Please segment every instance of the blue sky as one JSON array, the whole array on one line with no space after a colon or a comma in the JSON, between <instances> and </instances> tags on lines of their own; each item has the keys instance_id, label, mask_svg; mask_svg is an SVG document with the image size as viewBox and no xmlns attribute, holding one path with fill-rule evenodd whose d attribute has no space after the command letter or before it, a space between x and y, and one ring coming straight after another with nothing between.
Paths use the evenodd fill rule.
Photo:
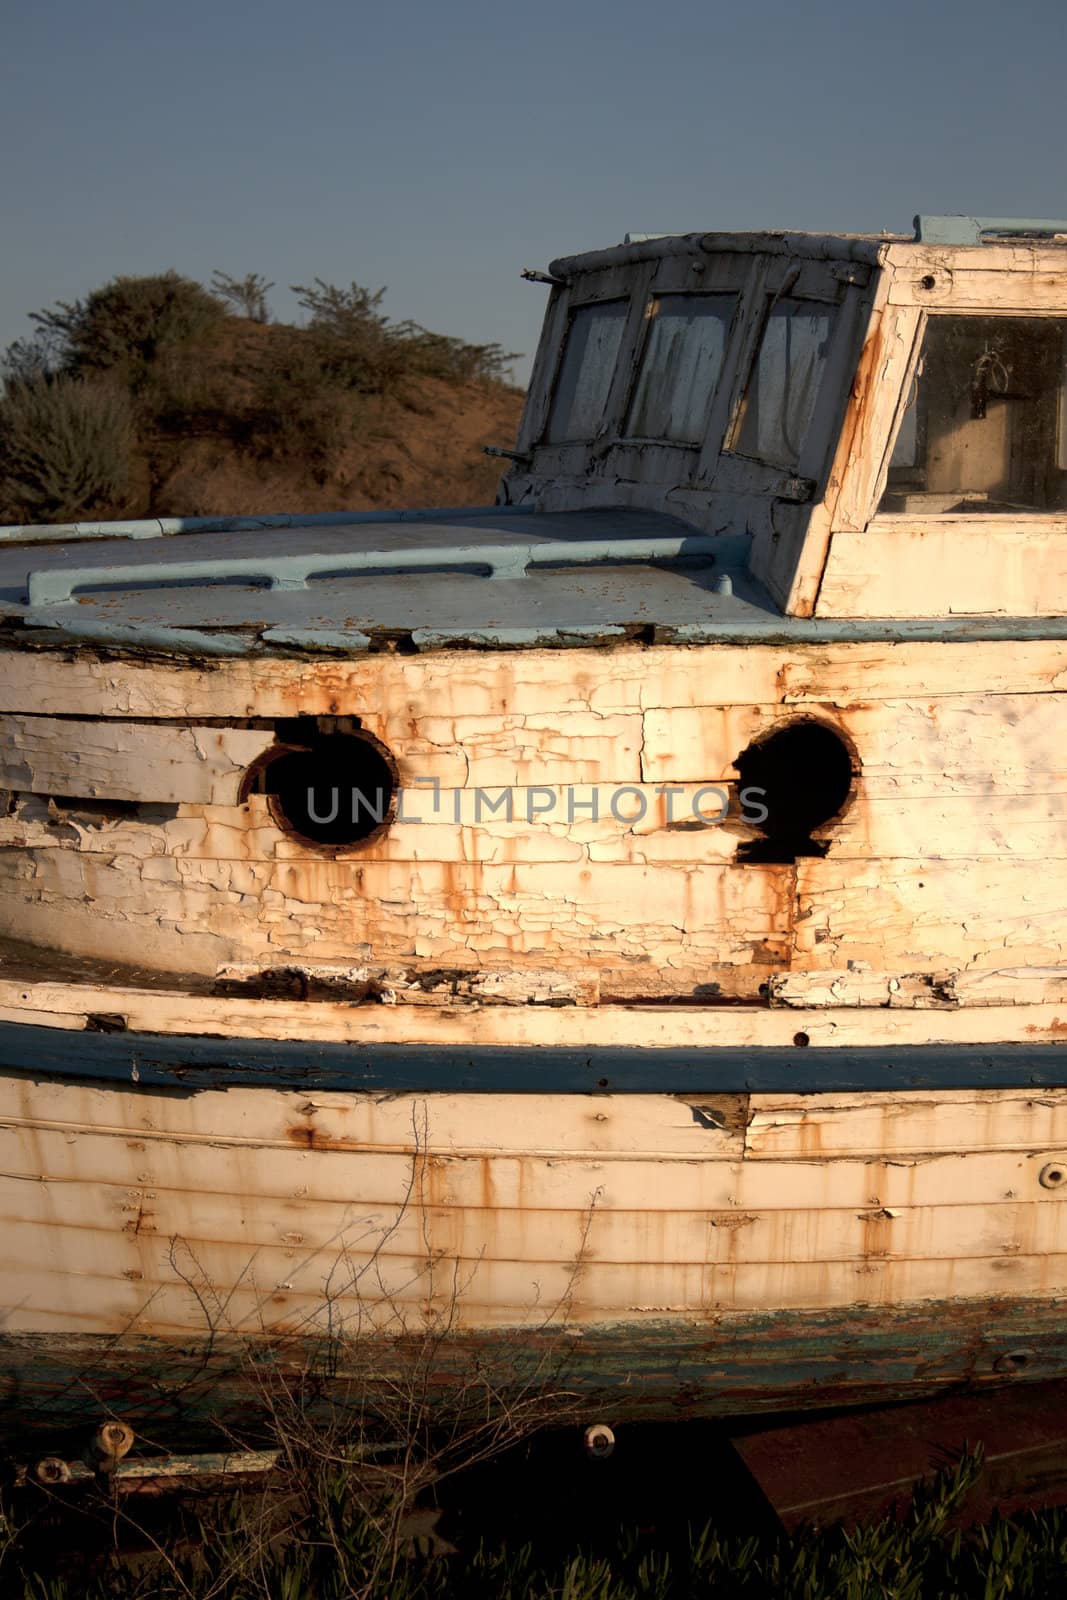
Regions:
<instances>
[{"instance_id":1,"label":"blue sky","mask_svg":"<svg viewBox=\"0 0 1067 1600\"><path fill-rule=\"evenodd\" d=\"M339 0L206 4L201 0L39 0L16 15L10 0L0 21L0 217L0 345L27 331L28 311L82 293L115 275L173 268L206 281L214 268L277 280L271 303L283 318L297 311L286 285L314 278L388 287L385 310L444 332L532 353L546 293L519 280L522 266L544 267L553 255L616 243L625 232L778 226L834 230L907 229L915 210L1049 216L1067 215L1063 76L1067 58L1067 9L1061 0L986 1L702 0L571 0L343 3Z\"/></svg>"}]
</instances>

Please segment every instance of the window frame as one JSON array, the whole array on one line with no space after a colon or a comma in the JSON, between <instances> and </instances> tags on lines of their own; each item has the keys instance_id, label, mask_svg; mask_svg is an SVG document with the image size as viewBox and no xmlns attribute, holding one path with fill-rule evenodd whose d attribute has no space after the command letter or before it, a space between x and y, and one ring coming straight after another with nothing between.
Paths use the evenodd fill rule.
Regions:
<instances>
[{"instance_id":1,"label":"window frame","mask_svg":"<svg viewBox=\"0 0 1067 1600\"><path fill-rule=\"evenodd\" d=\"M630 297L621 292L611 295L573 303L568 306L563 332L551 381L549 402L546 408L542 432L542 443L551 448L565 448L575 445L592 445L603 432L603 418L600 426L591 432L555 439L549 437L556 402L574 327L580 313L604 306L620 306L625 308L620 319L619 340L615 360L605 396L604 415L606 419L627 332L631 308Z\"/></svg>"},{"instance_id":2,"label":"window frame","mask_svg":"<svg viewBox=\"0 0 1067 1600\"><path fill-rule=\"evenodd\" d=\"M617 436L632 360L632 353L649 281L656 263L648 263L632 272L628 282L620 277L618 269L608 269L584 275L578 283L562 292L558 309L559 323L553 342L550 371L546 373L541 406L533 427L533 447L539 452L586 452ZM549 425L575 314L584 308L621 301L630 302L624 321L615 368L609 387L600 428L591 437L562 441L548 439Z\"/></svg>"},{"instance_id":3,"label":"window frame","mask_svg":"<svg viewBox=\"0 0 1067 1600\"><path fill-rule=\"evenodd\" d=\"M601 503L611 481L633 485L637 498L651 504L659 484L667 485L676 503L703 506L711 493L723 493L737 500L737 516L753 516L761 528L766 519L756 503L778 502L773 512L779 523L825 493L849 401L876 278L875 262L846 256L723 248L703 252L695 242L691 249L595 267L553 287L531 378L518 444L530 481L544 485L548 503L569 498L581 482L585 504ZM761 334L767 297L786 293L840 307L827 369L808 432L800 475L727 451L726 440ZM629 437L623 431L636 388L647 332L647 308L653 296L680 293L737 295L737 303L717 388L710 396L700 445ZM600 431L593 440L552 444L546 436L572 312L583 306L628 297L630 310ZM745 499L753 502L750 514L740 505Z\"/></svg>"},{"instance_id":4,"label":"window frame","mask_svg":"<svg viewBox=\"0 0 1067 1600\"><path fill-rule=\"evenodd\" d=\"M722 471L716 475L716 486L745 484L750 492L793 500L802 494L815 499L824 484L849 398L847 378L857 362L857 332L863 284L857 279L864 276L838 262L771 259L752 290L746 340L739 358L727 423L721 443ZM735 447L742 423L742 404L755 371L762 341L774 304L783 299L807 301L834 308L836 313L822 379L796 467L785 467L742 452Z\"/></svg>"},{"instance_id":5,"label":"window frame","mask_svg":"<svg viewBox=\"0 0 1067 1600\"><path fill-rule=\"evenodd\" d=\"M879 527L914 525L917 521L934 523L942 527L961 522L973 525L1013 522L1019 518L1043 520L1067 527L1067 508L1016 507L1009 510L934 511L918 507L905 511L882 510L881 506L888 487L888 476L892 459L908 407L908 401L917 382L929 322L933 318L1061 321L1067 334L1067 303L1060 307L1014 305L989 307L972 304L958 305L947 302L936 307L917 310L914 335L903 374L897 400L883 445L880 468L873 484L873 494L867 510L866 525L877 523ZM1060 398L1060 429L1067 427L1067 386L1066 382Z\"/></svg>"},{"instance_id":6,"label":"window frame","mask_svg":"<svg viewBox=\"0 0 1067 1600\"><path fill-rule=\"evenodd\" d=\"M731 288L713 288L701 283L690 283L681 288L665 288L654 283L646 296L642 320L642 327L634 357L632 375L622 416L619 443L628 447L653 445L688 451L699 455L705 448L710 422L730 364L731 353L744 305L744 285ZM661 435L626 431L642 377L645 358L652 340L656 319L652 314L652 307L658 302L668 298L677 299L692 298L733 300L732 310L726 326L722 364L715 383L710 389L705 402L699 439L683 440Z\"/></svg>"}]
</instances>

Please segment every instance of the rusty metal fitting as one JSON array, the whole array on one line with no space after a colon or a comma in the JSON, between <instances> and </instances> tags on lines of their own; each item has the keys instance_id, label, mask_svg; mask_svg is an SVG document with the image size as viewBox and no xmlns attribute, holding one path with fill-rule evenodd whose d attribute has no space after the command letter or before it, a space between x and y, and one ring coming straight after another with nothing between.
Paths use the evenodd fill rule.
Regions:
<instances>
[{"instance_id":1,"label":"rusty metal fitting","mask_svg":"<svg viewBox=\"0 0 1067 1600\"><path fill-rule=\"evenodd\" d=\"M1029 1369L1037 1357L1034 1350L1025 1348L1004 1352L993 1361L993 1370L998 1373L1005 1374L1021 1373Z\"/></svg>"},{"instance_id":2,"label":"rusty metal fitting","mask_svg":"<svg viewBox=\"0 0 1067 1600\"><path fill-rule=\"evenodd\" d=\"M115 1421L108 1421L101 1424L93 1435L88 1453L91 1464L99 1471L105 1473L113 1471L121 1459L127 1455L134 1442L134 1432L128 1425Z\"/></svg>"},{"instance_id":3,"label":"rusty metal fitting","mask_svg":"<svg viewBox=\"0 0 1067 1600\"><path fill-rule=\"evenodd\" d=\"M615 1436L613 1431L607 1424L599 1423L590 1426L584 1431L583 1441L585 1452L591 1460L606 1460L613 1454L615 1447Z\"/></svg>"}]
</instances>

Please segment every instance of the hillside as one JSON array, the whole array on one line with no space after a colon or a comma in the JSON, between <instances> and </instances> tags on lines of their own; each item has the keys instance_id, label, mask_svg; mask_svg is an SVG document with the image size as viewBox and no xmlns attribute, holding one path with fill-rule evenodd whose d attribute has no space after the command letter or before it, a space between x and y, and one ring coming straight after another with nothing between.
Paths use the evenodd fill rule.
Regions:
<instances>
[{"instance_id":1,"label":"hillside","mask_svg":"<svg viewBox=\"0 0 1067 1600\"><path fill-rule=\"evenodd\" d=\"M308 317L301 326L270 321L264 281L254 276L239 281L217 275L211 290L171 272L149 278L118 278L75 303L31 314L35 334L7 350L0 408L0 522L11 522L491 503L502 464L483 455L483 444L511 445L521 412L523 393L504 380L512 355L493 345L477 346L386 317L379 308L383 292L324 284L296 288Z\"/></svg>"}]
</instances>

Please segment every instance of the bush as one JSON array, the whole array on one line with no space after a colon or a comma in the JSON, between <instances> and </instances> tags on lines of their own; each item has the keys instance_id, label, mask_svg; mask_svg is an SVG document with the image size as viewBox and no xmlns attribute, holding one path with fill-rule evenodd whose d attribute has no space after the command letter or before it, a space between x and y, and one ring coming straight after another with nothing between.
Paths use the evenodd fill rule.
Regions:
<instances>
[{"instance_id":1,"label":"bush","mask_svg":"<svg viewBox=\"0 0 1067 1600\"><path fill-rule=\"evenodd\" d=\"M228 315L221 301L197 283L171 271L154 276L118 277L81 300L30 315L45 337L55 342L61 370L74 374L107 372L136 389L140 387L148 370L160 355L196 341Z\"/></svg>"},{"instance_id":2,"label":"bush","mask_svg":"<svg viewBox=\"0 0 1067 1600\"><path fill-rule=\"evenodd\" d=\"M0 496L7 502L5 514L17 520L67 521L86 516L113 514L128 492L133 432L128 394L111 384L70 377L51 379L40 375L28 381L10 383L0 406Z\"/></svg>"},{"instance_id":3,"label":"bush","mask_svg":"<svg viewBox=\"0 0 1067 1600\"><path fill-rule=\"evenodd\" d=\"M272 322L266 298L272 283L257 272L238 278L216 271L210 290L172 271L152 276L119 276L80 299L31 314L34 333L11 344L0 359L5 395L0 404L0 520L63 520L85 516L118 517L134 506L144 511L180 462L184 445L216 441L239 479L251 461L265 461L298 479L297 494L308 480L335 495L352 491L354 450L369 462L369 495L380 497L396 478L391 457L405 453L406 428L398 410L431 415L444 403L430 379L449 385L502 383L512 356L496 344L476 345L429 331L413 321L393 323L380 307L385 291L318 280L293 287L307 320L300 326ZM488 467L485 485L465 466L449 478L491 498ZM467 493L441 486L447 502Z\"/></svg>"},{"instance_id":4,"label":"bush","mask_svg":"<svg viewBox=\"0 0 1067 1600\"><path fill-rule=\"evenodd\" d=\"M276 328L269 343L249 364L245 374L251 395L247 407L233 421L232 438L262 461L302 464L314 481L324 484L339 456L355 439L362 420L360 395L365 392L358 384L345 382L333 372L324 369L320 353L309 340L305 330Z\"/></svg>"},{"instance_id":5,"label":"bush","mask_svg":"<svg viewBox=\"0 0 1067 1600\"><path fill-rule=\"evenodd\" d=\"M312 286L292 285L302 307L310 314L306 335L317 354L325 380L346 387L380 394L394 389L401 380L432 376L455 382L500 382L506 380L506 368L517 356L496 344L472 345L458 338L435 334L410 321L394 324L379 309L385 290L369 291L354 282L345 290L316 278Z\"/></svg>"}]
</instances>

